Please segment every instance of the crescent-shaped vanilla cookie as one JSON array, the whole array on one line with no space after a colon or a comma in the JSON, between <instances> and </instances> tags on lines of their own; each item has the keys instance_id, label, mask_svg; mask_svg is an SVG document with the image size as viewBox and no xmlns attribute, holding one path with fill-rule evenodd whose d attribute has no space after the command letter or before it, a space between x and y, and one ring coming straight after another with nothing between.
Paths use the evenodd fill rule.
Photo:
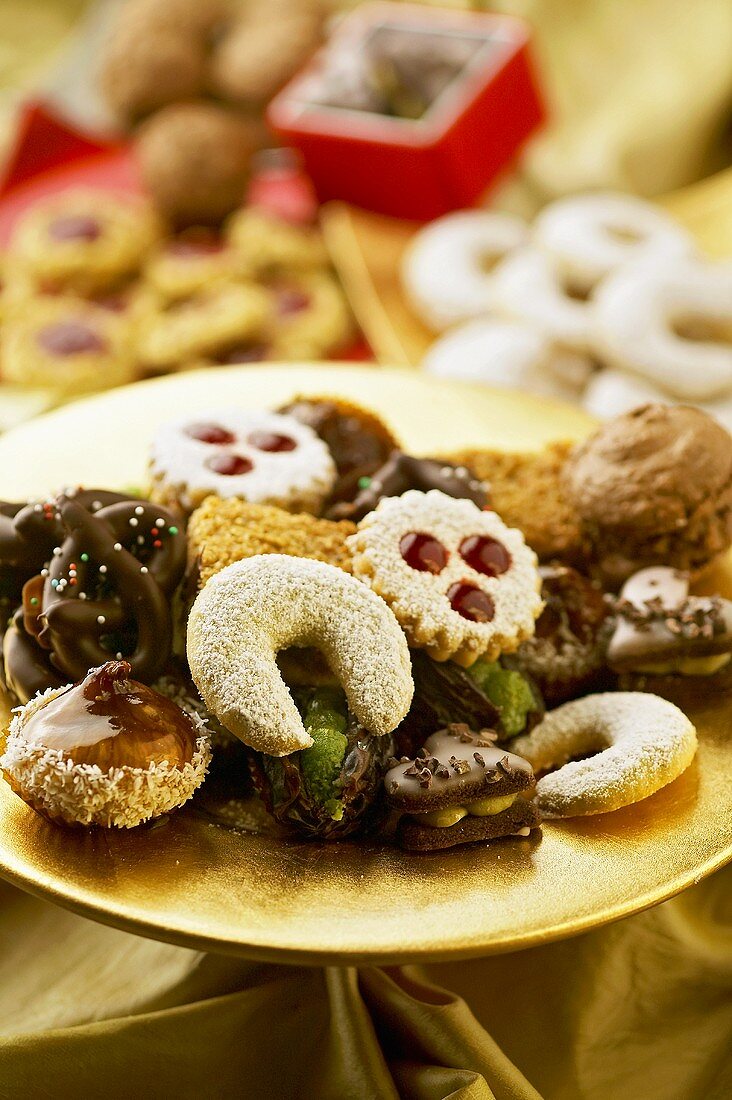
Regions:
<instances>
[{"instance_id":1,"label":"crescent-shaped vanilla cookie","mask_svg":"<svg viewBox=\"0 0 732 1100\"><path fill-rule=\"evenodd\" d=\"M696 752L697 742L695 727L686 715L672 703L653 694L641 692L610 692L591 695L566 703L548 714L529 734L518 737L511 743L511 751L529 761L536 773L547 772L537 783L537 804L544 817L570 817L603 813L623 807L647 797L674 780L689 766Z\"/></svg>"},{"instance_id":2,"label":"crescent-shaped vanilla cookie","mask_svg":"<svg viewBox=\"0 0 732 1100\"><path fill-rule=\"evenodd\" d=\"M391 733L408 713L413 693L410 656L404 634L389 607L365 585L336 567L318 561L269 553L232 564L213 577L195 599L188 624L187 653L192 676L206 704L224 726L251 747L272 756L283 756L313 744L275 662L277 651L293 646L319 648L342 684L351 710L361 724L375 736Z\"/></svg>"}]
</instances>

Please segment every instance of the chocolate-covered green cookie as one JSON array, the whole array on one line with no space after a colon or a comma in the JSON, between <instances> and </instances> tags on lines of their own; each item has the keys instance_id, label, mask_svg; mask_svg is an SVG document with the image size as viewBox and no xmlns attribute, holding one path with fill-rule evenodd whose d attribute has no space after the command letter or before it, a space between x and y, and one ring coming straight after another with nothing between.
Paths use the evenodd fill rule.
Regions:
<instances>
[{"instance_id":1,"label":"chocolate-covered green cookie","mask_svg":"<svg viewBox=\"0 0 732 1100\"><path fill-rule=\"evenodd\" d=\"M403 813L397 828L397 837L401 846L410 850L434 850L506 835L525 835L540 822L536 808L526 797L533 789L535 782L532 767L522 758L496 747L493 731L473 732L466 724L454 723L431 735L415 758L394 762L384 778L386 796L390 807Z\"/></svg>"}]
</instances>

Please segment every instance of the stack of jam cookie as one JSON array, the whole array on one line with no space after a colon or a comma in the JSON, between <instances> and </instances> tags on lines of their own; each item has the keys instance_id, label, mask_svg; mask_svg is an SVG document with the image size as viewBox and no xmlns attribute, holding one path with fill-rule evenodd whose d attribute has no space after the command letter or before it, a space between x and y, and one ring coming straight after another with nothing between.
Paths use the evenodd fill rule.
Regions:
<instances>
[{"instance_id":1,"label":"stack of jam cookie","mask_svg":"<svg viewBox=\"0 0 732 1100\"><path fill-rule=\"evenodd\" d=\"M3 645L5 684L21 705L12 722L0 764L20 797L55 821L129 827L186 801L203 781L211 752L216 773L240 779L242 759L265 809L281 827L307 838L334 839L377 832L411 852L433 851L506 837L530 837L544 819L613 812L651 795L686 770L696 753L696 729L672 700L680 683L728 684L732 664L732 603L717 595L696 595L695 581L732 543L732 438L698 410L650 406L610 423L579 447L508 456L488 451L424 457L406 454L389 426L368 410L333 397L307 397L275 410L212 409L162 424L151 443L149 500L95 490L67 491L52 500L0 506L0 579L9 622Z\"/></svg>"}]
</instances>

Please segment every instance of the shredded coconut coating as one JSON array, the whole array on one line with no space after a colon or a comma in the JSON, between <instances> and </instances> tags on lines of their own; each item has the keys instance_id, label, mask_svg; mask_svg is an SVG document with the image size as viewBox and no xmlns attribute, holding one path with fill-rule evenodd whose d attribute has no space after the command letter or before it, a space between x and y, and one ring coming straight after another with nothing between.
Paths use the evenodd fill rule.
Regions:
<instances>
[{"instance_id":1,"label":"shredded coconut coating","mask_svg":"<svg viewBox=\"0 0 732 1100\"><path fill-rule=\"evenodd\" d=\"M502 652L511 652L534 633L535 620L542 610L541 585L535 553L527 546L520 531L507 527L493 511L482 511L469 500L452 498L435 489L425 493L413 489L396 498L386 498L359 523L357 533L346 540L353 555L353 572L389 604L414 648L425 648L436 661L451 659L467 667L483 654L492 660ZM475 570L460 556L459 545L473 534L498 539L510 553L512 563L507 571L493 578ZM400 549L401 538L411 532L428 534L440 541L449 554L447 563L439 574L413 569L403 558ZM452 609L446 594L451 585L465 581L487 592L496 607L491 622L473 622Z\"/></svg>"},{"instance_id":2,"label":"shredded coconut coating","mask_svg":"<svg viewBox=\"0 0 732 1100\"><path fill-rule=\"evenodd\" d=\"M319 512L336 481L336 468L328 447L313 430L292 417L263 410L235 410L204 411L177 418L159 428L151 447L150 470L152 482L152 498L159 503L175 502L189 513L211 494L224 498L241 498L257 503L275 504L289 511ZM298 444L290 451L264 451L250 444L247 439L254 431L288 436ZM186 433L186 428L200 423L213 423L236 437L232 443L213 444L196 439ZM221 454L239 456L252 462L252 469L245 473L233 475L219 474L204 463Z\"/></svg>"},{"instance_id":3,"label":"shredded coconut coating","mask_svg":"<svg viewBox=\"0 0 732 1100\"><path fill-rule=\"evenodd\" d=\"M564 704L547 715L530 734L518 737L511 745L511 750L529 761L536 772L557 769L542 777L537 784L537 804L545 817L566 817L603 813L628 805L649 796L678 777L690 764L696 752L697 742L695 727L683 712L671 702L649 693L635 692L609 692L587 696ZM592 754L585 760L571 760L574 756Z\"/></svg>"},{"instance_id":4,"label":"shredded coconut coating","mask_svg":"<svg viewBox=\"0 0 732 1100\"><path fill-rule=\"evenodd\" d=\"M295 515L273 506L254 504L236 499L224 500L211 496L191 516L188 527L188 552L189 570L196 574L197 587L202 588L212 576L233 563L258 554L276 553L321 560L351 573L351 558L345 544L346 537L356 531L355 525L349 521L333 521L317 518L305 513Z\"/></svg>"},{"instance_id":5,"label":"shredded coconut coating","mask_svg":"<svg viewBox=\"0 0 732 1100\"><path fill-rule=\"evenodd\" d=\"M132 828L150 819L173 811L189 800L205 778L210 760L209 737L204 723L196 713L188 712L199 734L191 761L180 767L163 763L152 763L145 768L126 766L103 771L96 765L76 763L60 750L29 742L24 735L25 724L44 705L67 690L68 686L48 689L14 712L0 765L11 787L25 801L51 818L72 825Z\"/></svg>"},{"instance_id":6,"label":"shredded coconut coating","mask_svg":"<svg viewBox=\"0 0 732 1100\"><path fill-rule=\"evenodd\" d=\"M291 646L318 647L344 688L351 711L365 728L377 736L392 732L408 712L413 694L410 656L404 635L387 605L353 577L331 565L306 559L273 554L256 556L234 564L214 576L195 599L188 625L187 652L192 676L207 706L223 724L246 744L269 755L282 756L313 744L274 660L278 651Z\"/></svg>"}]
</instances>

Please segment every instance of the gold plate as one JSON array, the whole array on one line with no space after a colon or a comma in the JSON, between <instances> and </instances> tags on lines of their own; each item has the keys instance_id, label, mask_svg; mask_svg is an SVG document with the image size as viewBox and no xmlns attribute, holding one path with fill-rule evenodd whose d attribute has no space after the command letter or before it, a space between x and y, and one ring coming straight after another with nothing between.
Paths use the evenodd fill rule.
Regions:
<instances>
[{"instance_id":1,"label":"gold plate","mask_svg":"<svg viewBox=\"0 0 732 1100\"><path fill-rule=\"evenodd\" d=\"M379 363L418 366L436 336L416 316L402 290L400 272L404 252L419 227L418 223L389 218L334 201L321 208L321 220L326 242L360 327ZM716 260L732 255L732 168L664 197L660 203L695 235L703 251Z\"/></svg>"},{"instance_id":2,"label":"gold plate","mask_svg":"<svg viewBox=\"0 0 732 1100\"><path fill-rule=\"evenodd\" d=\"M700 749L694 764L680 779L644 802L612 814L544 826L542 837L506 840L447 853L408 855L377 841L308 844L224 824L228 807L214 788L195 804L161 823L127 832L63 830L36 815L0 781L0 873L11 881L85 915L134 932L190 946L272 960L315 964L435 960L510 950L577 933L653 905L699 880L732 857L732 689L723 695L700 691L688 709L700 732ZM586 415L565 406L521 395L433 381L405 371L344 367L295 368L263 367L200 372L156 380L77 403L30 423L0 439L0 495L18 499L69 482L123 486L143 482L147 441L156 423L172 414L218 406L276 404L298 393L337 393L366 403L387 416L410 449L426 452L474 444L515 449L538 447L551 438L581 438L592 426ZM716 579L732 591L732 568L727 564Z\"/></svg>"}]
</instances>

